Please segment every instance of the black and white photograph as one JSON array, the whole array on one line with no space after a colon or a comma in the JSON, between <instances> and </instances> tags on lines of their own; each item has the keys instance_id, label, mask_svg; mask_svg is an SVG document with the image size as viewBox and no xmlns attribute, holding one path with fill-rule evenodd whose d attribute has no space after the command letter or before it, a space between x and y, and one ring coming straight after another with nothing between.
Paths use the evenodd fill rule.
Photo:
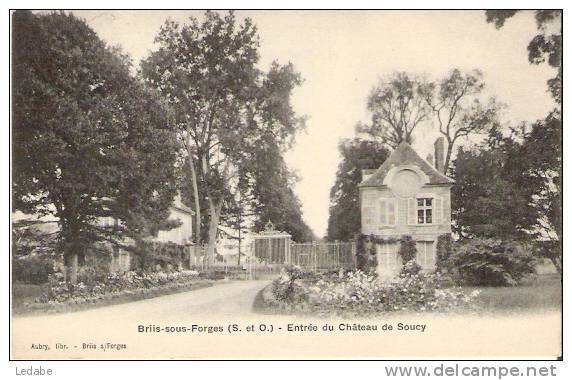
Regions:
<instances>
[{"instance_id":1,"label":"black and white photograph","mask_svg":"<svg viewBox=\"0 0 572 380\"><path fill-rule=\"evenodd\" d=\"M10 10L10 134L10 216L9 266L10 302L10 360L525 360L563 360L563 309L563 9L490 10ZM509 376L556 376L548 364ZM23 366L15 375L37 375L35 367ZM463 367L461 375L486 376Z\"/></svg>"}]
</instances>

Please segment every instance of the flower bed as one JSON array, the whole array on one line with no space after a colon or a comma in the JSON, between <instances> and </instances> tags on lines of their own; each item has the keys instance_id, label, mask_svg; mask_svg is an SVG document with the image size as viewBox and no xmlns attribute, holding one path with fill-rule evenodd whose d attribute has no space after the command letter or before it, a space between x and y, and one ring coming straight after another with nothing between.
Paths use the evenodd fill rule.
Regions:
<instances>
[{"instance_id":1,"label":"flower bed","mask_svg":"<svg viewBox=\"0 0 572 380\"><path fill-rule=\"evenodd\" d=\"M267 305L284 312L305 312L330 315L335 314L361 315L375 313L397 312L449 311L461 308L465 309L472 308L479 291L474 291L468 295L459 288L445 288L439 274L425 274L404 270L401 275L391 282L381 282L375 276L358 271L354 272L304 275L299 269L286 269L272 284L269 291L262 292Z\"/></svg>"},{"instance_id":2,"label":"flower bed","mask_svg":"<svg viewBox=\"0 0 572 380\"><path fill-rule=\"evenodd\" d=\"M199 279L199 272L188 270L168 273L162 272L147 273L127 272L121 274L113 273L98 277L85 276L84 280L74 285L55 276L51 278L51 286L32 303L25 303L19 312L31 312L35 311L50 312L72 311L86 308L92 306L100 306L154 297L173 293L191 288L198 288L212 285L213 281L206 279Z\"/></svg>"}]
</instances>

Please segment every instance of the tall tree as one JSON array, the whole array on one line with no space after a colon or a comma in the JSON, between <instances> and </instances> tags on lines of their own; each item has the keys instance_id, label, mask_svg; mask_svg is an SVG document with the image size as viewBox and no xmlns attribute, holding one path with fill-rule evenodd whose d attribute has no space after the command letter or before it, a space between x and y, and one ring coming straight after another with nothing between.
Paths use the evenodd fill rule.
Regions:
<instances>
[{"instance_id":1,"label":"tall tree","mask_svg":"<svg viewBox=\"0 0 572 380\"><path fill-rule=\"evenodd\" d=\"M423 81L404 72L397 72L385 78L380 79L379 83L370 92L367 103L367 108L371 115L371 122L367 124L360 124L357 128L357 133L363 133L393 148L397 147L402 141L412 143L414 130L422 123L431 118L430 109L425 101L423 94L420 90L423 88Z\"/></svg>"},{"instance_id":2,"label":"tall tree","mask_svg":"<svg viewBox=\"0 0 572 380\"><path fill-rule=\"evenodd\" d=\"M237 264L241 266L241 258L244 254L242 245L245 235L245 233L248 229L250 216L248 207L241 190L242 188L239 184L233 198L229 200L227 208L222 223L228 226L231 230L235 231L235 234L229 238L237 240L238 252L238 260Z\"/></svg>"},{"instance_id":3,"label":"tall tree","mask_svg":"<svg viewBox=\"0 0 572 380\"><path fill-rule=\"evenodd\" d=\"M362 169L374 169L379 167L389 155L389 151L379 142L356 138L343 140L337 145L342 158L336 174L336 180L330 191L330 206L327 235L327 239L331 241L336 240L346 241L353 238L360 232L361 227L358 183L362 182Z\"/></svg>"},{"instance_id":4,"label":"tall tree","mask_svg":"<svg viewBox=\"0 0 572 380\"><path fill-rule=\"evenodd\" d=\"M538 33L528 44L528 59L531 64L539 65L545 63L556 70L555 76L547 81L548 90L556 104L555 108L549 113L545 119L533 123L531 130L527 135L524 143L522 160L528 163L527 172L542 180L535 195L535 204L541 216L539 222L539 229L544 230L547 237L556 234L557 239L561 242L563 233L562 218L562 84L562 10L536 10L534 14ZM497 29L502 28L507 20L520 11L506 11L492 10L486 12L487 22L494 23ZM552 252L550 257L561 274L561 252L556 254Z\"/></svg>"},{"instance_id":5,"label":"tall tree","mask_svg":"<svg viewBox=\"0 0 572 380\"><path fill-rule=\"evenodd\" d=\"M540 213L539 228L544 231L546 236L552 237L562 241L563 228L562 221L562 118L558 110L554 110L544 119L532 124L531 129L527 134L523 145L521 162L526 165L525 170L529 175L533 176L538 184L535 194L535 204Z\"/></svg>"},{"instance_id":6,"label":"tall tree","mask_svg":"<svg viewBox=\"0 0 572 380\"><path fill-rule=\"evenodd\" d=\"M538 211L534 206L534 194L539 184L537 179L525 170L525 164L522 159L523 149L522 137L517 137L514 133L507 138L496 133L480 147L470 149L460 148L455 159L452 174L455 184L452 190L452 203L453 229L462 237L480 236L522 240L537 237L536 227L539 215Z\"/></svg>"},{"instance_id":7,"label":"tall tree","mask_svg":"<svg viewBox=\"0 0 572 380\"><path fill-rule=\"evenodd\" d=\"M500 106L493 97L485 101L479 98L485 86L482 73L478 70L468 73L464 73L455 68L447 77L437 83L427 83L423 85L421 91L437 122L440 134L444 136L447 144L444 167L446 173L449 168L454 147L459 138L478 133L485 133L497 123Z\"/></svg>"},{"instance_id":8,"label":"tall tree","mask_svg":"<svg viewBox=\"0 0 572 380\"><path fill-rule=\"evenodd\" d=\"M253 230L262 231L270 220L278 230L290 233L294 241L303 242L315 240L313 232L303 219L300 200L293 191L297 178L288 168L277 144L269 137L264 143L259 145L257 149L253 149L248 169L244 174L247 179L252 185L246 194L253 217Z\"/></svg>"},{"instance_id":9,"label":"tall tree","mask_svg":"<svg viewBox=\"0 0 572 380\"><path fill-rule=\"evenodd\" d=\"M546 62L552 67L556 69L556 75L547 82L549 92L558 104L561 102L562 81L562 31L561 27L562 15L562 10L535 10L534 15L538 32L529 43L528 48L529 55L528 58L530 63L538 65ZM486 19L488 23L493 23L497 29L502 28L507 20L517 14L518 10L488 10L486 13Z\"/></svg>"},{"instance_id":10,"label":"tall tree","mask_svg":"<svg viewBox=\"0 0 572 380\"><path fill-rule=\"evenodd\" d=\"M35 15L27 11L15 11L13 15L13 78L13 194L14 208L29 214L54 216L60 225L56 237L72 282L76 280L77 266L88 249L98 242L108 242L120 246L124 237L140 233L137 226L145 221L149 231L162 227L168 214L168 208L174 194L174 134L162 128L167 122L165 108L155 95L146 90L130 75L128 58L107 47L83 21L70 14L58 13ZM120 219L120 224L103 227L99 221L105 216Z\"/></svg>"},{"instance_id":11,"label":"tall tree","mask_svg":"<svg viewBox=\"0 0 572 380\"><path fill-rule=\"evenodd\" d=\"M245 153L270 136L282 147L288 146L294 134L303 124L303 120L295 116L290 103L291 90L302 82L291 64L283 66L274 63L267 74L257 68L259 40L257 29L249 18L239 25L233 12L224 15L214 12L206 12L202 21L192 17L185 26L169 20L162 26L156 40L159 48L141 63L141 71L147 82L159 90L173 109L172 124L176 126L182 138L193 181L195 209L201 211L201 200L207 203L208 223L208 241L209 261L213 259L218 227L230 186L239 173L248 169L243 166ZM203 219L198 214L198 224ZM198 194L202 187L204 194Z\"/></svg>"}]
</instances>

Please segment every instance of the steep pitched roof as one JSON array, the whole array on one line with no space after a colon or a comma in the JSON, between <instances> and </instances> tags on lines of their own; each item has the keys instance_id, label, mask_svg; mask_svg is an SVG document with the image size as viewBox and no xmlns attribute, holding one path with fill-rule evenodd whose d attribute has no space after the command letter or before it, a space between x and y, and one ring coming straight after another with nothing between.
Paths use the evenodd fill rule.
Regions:
<instances>
[{"instance_id":1,"label":"steep pitched roof","mask_svg":"<svg viewBox=\"0 0 572 380\"><path fill-rule=\"evenodd\" d=\"M438 171L426 161L420 157L414 149L407 142L401 142L381 166L370 177L359 184L359 187L372 187L383 186L383 182L386 176L391 169L398 166L409 165L415 165L429 177L429 184L452 184L454 180L452 180Z\"/></svg>"},{"instance_id":2,"label":"steep pitched roof","mask_svg":"<svg viewBox=\"0 0 572 380\"><path fill-rule=\"evenodd\" d=\"M178 210L191 215L195 215L195 213L192 209L181 203L180 205L172 205L171 207Z\"/></svg>"},{"instance_id":3,"label":"steep pitched roof","mask_svg":"<svg viewBox=\"0 0 572 380\"><path fill-rule=\"evenodd\" d=\"M175 197L172 205L170 206L173 208L188 214L195 215L194 211L183 203L182 200L180 193L178 193Z\"/></svg>"}]
</instances>

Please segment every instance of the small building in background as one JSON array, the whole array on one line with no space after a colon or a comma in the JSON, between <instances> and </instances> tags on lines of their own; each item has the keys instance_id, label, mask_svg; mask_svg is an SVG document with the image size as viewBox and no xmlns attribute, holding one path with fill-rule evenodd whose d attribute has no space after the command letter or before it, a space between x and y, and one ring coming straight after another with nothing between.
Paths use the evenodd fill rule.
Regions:
<instances>
[{"instance_id":1,"label":"small building in background","mask_svg":"<svg viewBox=\"0 0 572 380\"><path fill-rule=\"evenodd\" d=\"M180 195L176 195L170 210L169 220L178 220L181 224L173 229L159 232L157 236L148 240L160 243L171 243L188 246L192 244L193 236L193 219L194 211L182 203ZM30 228L38 230L38 235L53 235L59 230L58 219L51 216L29 215L18 211L12 212L12 224L18 223L23 225L28 224ZM101 251L86 252L86 262L93 265L101 259L104 261L109 260L109 269L114 272L123 272L131 269L131 254L125 250L112 247L109 243L103 243L107 248L110 253L110 259L100 257ZM113 227L117 222L115 218L111 217L100 217L97 222L100 227ZM55 265L58 270L63 270L63 259L59 257L55 257ZM42 250L41 242L37 242L37 249L32 250L32 256ZM129 244L129 239L124 242Z\"/></svg>"},{"instance_id":2,"label":"small building in background","mask_svg":"<svg viewBox=\"0 0 572 380\"><path fill-rule=\"evenodd\" d=\"M193 235L193 219L194 211L192 210L183 203L180 195L177 195L170 209L170 213L169 220L177 220L182 224L168 231L159 231L158 236L152 240L160 242L170 242L183 245L191 243Z\"/></svg>"},{"instance_id":3,"label":"small building in background","mask_svg":"<svg viewBox=\"0 0 572 380\"><path fill-rule=\"evenodd\" d=\"M435 143L434 162L429 162L421 158L408 143L402 142L379 168L374 170L364 170L359 188L361 212L361 230L363 235L372 235L386 242L376 245L379 274L393 275L400 270L401 260L398 255L399 243L395 242L404 235L410 235L417 243L417 262L426 270L434 269L436 259L436 245L439 235L451 233L451 204L450 191L454 181L444 174L444 140L441 136Z\"/></svg>"},{"instance_id":4,"label":"small building in background","mask_svg":"<svg viewBox=\"0 0 572 380\"><path fill-rule=\"evenodd\" d=\"M170 208L169 220L179 221L180 225L172 229L159 231L156 237L149 239L150 241L160 243L172 243L183 246L192 244L193 236L193 219L194 211L185 205L182 201L180 194L174 197L173 203ZM112 255L111 270L117 272L123 272L131 269L131 253L124 250L118 250ZM107 222L114 222L112 220Z\"/></svg>"}]
</instances>

